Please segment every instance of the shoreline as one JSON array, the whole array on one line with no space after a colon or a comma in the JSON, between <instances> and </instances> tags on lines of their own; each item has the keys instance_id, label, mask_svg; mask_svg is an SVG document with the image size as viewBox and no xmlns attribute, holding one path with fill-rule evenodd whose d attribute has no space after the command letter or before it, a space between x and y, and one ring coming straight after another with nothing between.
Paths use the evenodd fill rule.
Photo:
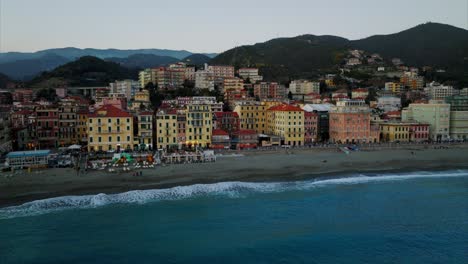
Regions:
<instances>
[{"instance_id":1,"label":"shoreline","mask_svg":"<svg viewBox=\"0 0 468 264\"><path fill-rule=\"evenodd\" d=\"M77 176L75 171L71 169L50 169L17 175L10 180L0 176L0 207L5 207L18 205L32 201L55 197L75 195L89 195L102 193L111 194L120 193L135 190L164 189L173 187L234 181L249 182L274 182L297 181L343 177L356 174L383 174L422 171L437 171L459 169L468 169L468 148L464 146L451 146L450 149L430 149L411 147L401 149L365 150L351 153L347 155L334 149L297 149L291 150L289 155L285 152L270 152L240 153L244 156L220 156L216 163L186 164L172 165L153 169L143 170L143 176L132 176L132 172L114 174L102 171L92 171L85 175Z\"/></svg>"}]
</instances>

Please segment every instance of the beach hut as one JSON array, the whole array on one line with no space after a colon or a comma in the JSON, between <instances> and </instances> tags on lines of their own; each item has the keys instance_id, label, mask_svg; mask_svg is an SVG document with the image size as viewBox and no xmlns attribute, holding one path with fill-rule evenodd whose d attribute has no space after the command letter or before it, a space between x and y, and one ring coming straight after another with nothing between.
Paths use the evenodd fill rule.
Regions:
<instances>
[{"instance_id":1,"label":"beach hut","mask_svg":"<svg viewBox=\"0 0 468 264\"><path fill-rule=\"evenodd\" d=\"M33 168L43 167L47 167L49 158L50 150L38 150L34 151L17 151L8 153L6 157L6 162L8 166L14 169Z\"/></svg>"}]
</instances>

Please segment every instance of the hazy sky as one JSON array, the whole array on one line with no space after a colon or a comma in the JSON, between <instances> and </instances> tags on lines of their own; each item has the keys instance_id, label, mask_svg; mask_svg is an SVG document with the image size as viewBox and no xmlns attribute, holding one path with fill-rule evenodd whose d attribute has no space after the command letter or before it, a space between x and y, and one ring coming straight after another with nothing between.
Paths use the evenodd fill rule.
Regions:
<instances>
[{"instance_id":1,"label":"hazy sky","mask_svg":"<svg viewBox=\"0 0 468 264\"><path fill-rule=\"evenodd\" d=\"M0 0L1 5L0 22L0 51L35 51L43 49L64 47L137 49L149 48L184 49L194 52L221 52L236 46L261 42L278 37L289 37L304 34L322 35L327 34L341 36L351 39L363 38L375 34L383 34L394 33L428 21L450 24L467 29L468 25L468 0L328 0L234 0L228 1L212 0L22 0Z\"/></svg>"}]
</instances>

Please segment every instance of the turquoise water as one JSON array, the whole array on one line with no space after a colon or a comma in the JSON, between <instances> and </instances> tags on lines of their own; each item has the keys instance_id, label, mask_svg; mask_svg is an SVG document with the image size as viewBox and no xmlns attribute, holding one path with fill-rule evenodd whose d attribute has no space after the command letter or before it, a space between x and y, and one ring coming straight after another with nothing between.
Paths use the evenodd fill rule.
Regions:
<instances>
[{"instance_id":1,"label":"turquoise water","mask_svg":"<svg viewBox=\"0 0 468 264\"><path fill-rule=\"evenodd\" d=\"M422 172L409 174L370 176L358 175L340 179L299 182L273 183L226 183L181 187L164 190L138 191L115 195L64 197L32 202L22 206L0 209L0 263L468 263L468 171L450 171L446 172Z\"/></svg>"}]
</instances>

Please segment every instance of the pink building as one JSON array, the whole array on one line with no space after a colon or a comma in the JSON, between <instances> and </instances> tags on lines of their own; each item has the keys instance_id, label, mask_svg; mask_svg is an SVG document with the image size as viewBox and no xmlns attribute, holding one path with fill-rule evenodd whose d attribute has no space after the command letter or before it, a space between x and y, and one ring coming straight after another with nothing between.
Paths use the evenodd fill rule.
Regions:
<instances>
[{"instance_id":1,"label":"pink building","mask_svg":"<svg viewBox=\"0 0 468 264\"><path fill-rule=\"evenodd\" d=\"M233 78L235 74L235 71L233 66L227 66L215 65L211 65L209 66L208 67L208 71L212 72L215 78Z\"/></svg>"},{"instance_id":2,"label":"pink building","mask_svg":"<svg viewBox=\"0 0 468 264\"><path fill-rule=\"evenodd\" d=\"M304 127L305 131L304 140L304 145L311 144L317 141L318 125L318 114L314 112L310 112L304 111Z\"/></svg>"},{"instance_id":3,"label":"pink building","mask_svg":"<svg viewBox=\"0 0 468 264\"><path fill-rule=\"evenodd\" d=\"M260 100L267 99L282 99L286 98L287 94L286 91L286 87L275 82L262 82L254 85L254 96L259 98Z\"/></svg>"},{"instance_id":4,"label":"pink building","mask_svg":"<svg viewBox=\"0 0 468 264\"><path fill-rule=\"evenodd\" d=\"M37 119L36 124L36 131L38 143L40 148L44 149L45 148L53 148L57 147L58 143L59 123L59 117L58 108L51 108L47 109L37 109L36 112Z\"/></svg>"},{"instance_id":5,"label":"pink building","mask_svg":"<svg viewBox=\"0 0 468 264\"><path fill-rule=\"evenodd\" d=\"M23 103L28 102L32 102L34 98L33 97L34 94L32 89L21 89L17 90L14 90L16 91L12 93L12 97L14 102L19 102Z\"/></svg>"},{"instance_id":6,"label":"pink building","mask_svg":"<svg viewBox=\"0 0 468 264\"><path fill-rule=\"evenodd\" d=\"M329 129L330 141L337 143L355 143L374 142L378 142L379 138L378 132L371 132L370 117L370 108L366 105L364 101L360 100L352 101L354 100L349 100L345 101L341 101L337 102L337 105L332 107L329 113Z\"/></svg>"}]
</instances>

